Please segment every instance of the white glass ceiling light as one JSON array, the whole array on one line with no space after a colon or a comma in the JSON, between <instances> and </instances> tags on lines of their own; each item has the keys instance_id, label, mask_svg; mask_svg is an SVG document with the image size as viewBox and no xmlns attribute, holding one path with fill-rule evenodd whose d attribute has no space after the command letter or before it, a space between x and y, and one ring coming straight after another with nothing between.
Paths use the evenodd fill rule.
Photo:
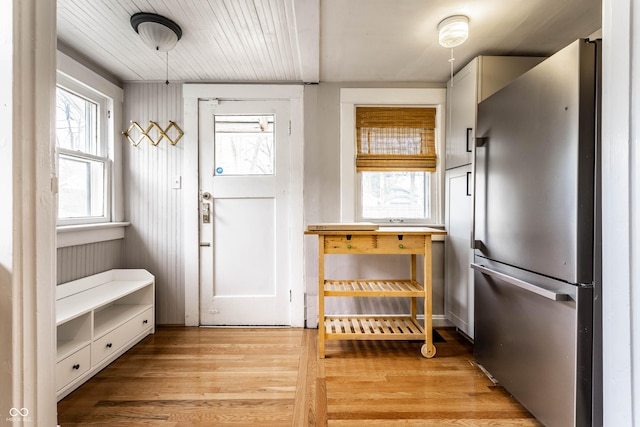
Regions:
<instances>
[{"instance_id":1,"label":"white glass ceiling light","mask_svg":"<svg viewBox=\"0 0 640 427\"><path fill-rule=\"evenodd\" d=\"M141 12L133 15L130 20L131 24L134 29L140 36L144 43L153 49L159 51L167 52L173 49L182 36L182 30L176 23L169 19L157 14Z\"/></svg>"},{"instance_id":2,"label":"white glass ceiling light","mask_svg":"<svg viewBox=\"0 0 640 427\"><path fill-rule=\"evenodd\" d=\"M469 34L468 17L461 15L457 15L446 18L438 24L439 37L439 44L446 48L451 48L459 46L467 40Z\"/></svg>"},{"instance_id":3,"label":"white glass ceiling light","mask_svg":"<svg viewBox=\"0 0 640 427\"><path fill-rule=\"evenodd\" d=\"M166 79L165 83L169 85L169 69L168 52L173 49L182 36L182 31L179 25L169 19L157 14L141 12L131 16L130 22L134 30L138 33L145 44L157 51L166 52Z\"/></svg>"}]
</instances>

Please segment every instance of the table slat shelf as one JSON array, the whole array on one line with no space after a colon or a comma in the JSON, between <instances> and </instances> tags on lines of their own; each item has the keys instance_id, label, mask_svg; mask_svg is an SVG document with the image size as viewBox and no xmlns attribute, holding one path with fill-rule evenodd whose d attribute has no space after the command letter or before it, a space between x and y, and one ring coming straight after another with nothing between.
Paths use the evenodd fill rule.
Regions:
<instances>
[{"instance_id":1,"label":"table slat shelf","mask_svg":"<svg viewBox=\"0 0 640 427\"><path fill-rule=\"evenodd\" d=\"M374 296L397 297L420 297L424 296L424 287L418 282L414 280L325 280L324 291L324 296Z\"/></svg>"},{"instance_id":2,"label":"table slat shelf","mask_svg":"<svg viewBox=\"0 0 640 427\"><path fill-rule=\"evenodd\" d=\"M359 340L425 340L424 328L416 319L409 316L325 316L324 324L326 337L330 339Z\"/></svg>"}]
</instances>

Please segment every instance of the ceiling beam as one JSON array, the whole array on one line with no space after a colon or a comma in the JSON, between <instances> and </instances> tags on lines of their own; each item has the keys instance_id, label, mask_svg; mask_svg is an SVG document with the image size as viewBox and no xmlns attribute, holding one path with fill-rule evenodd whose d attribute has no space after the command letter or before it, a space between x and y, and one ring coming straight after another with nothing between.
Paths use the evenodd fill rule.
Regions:
<instances>
[{"instance_id":1,"label":"ceiling beam","mask_svg":"<svg viewBox=\"0 0 640 427\"><path fill-rule=\"evenodd\" d=\"M303 83L319 83L320 36L320 4L319 0L292 0L294 12L297 38L298 56L300 60L300 67Z\"/></svg>"}]
</instances>

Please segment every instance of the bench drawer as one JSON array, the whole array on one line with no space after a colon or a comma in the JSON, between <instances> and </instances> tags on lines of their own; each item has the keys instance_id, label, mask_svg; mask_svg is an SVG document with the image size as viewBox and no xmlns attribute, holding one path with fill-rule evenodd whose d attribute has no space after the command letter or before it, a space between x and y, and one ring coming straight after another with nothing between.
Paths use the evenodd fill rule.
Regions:
<instances>
[{"instance_id":1,"label":"bench drawer","mask_svg":"<svg viewBox=\"0 0 640 427\"><path fill-rule=\"evenodd\" d=\"M143 312L95 341L92 346L92 356L94 366L100 363L106 358L119 350L131 340L146 330L150 330L153 324L153 309L149 308Z\"/></svg>"},{"instance_id":2,"label":"bench drawer","mask_svg":"<svg viewBox=\"0 0 640 427\"><path fill-rule=\"evenodd\" d=\"M91 366L91 351L89 345L70 355L56 364L56 389L59 390L63 388L81 376L89 370Z\"/></svg>"}]
</instances>

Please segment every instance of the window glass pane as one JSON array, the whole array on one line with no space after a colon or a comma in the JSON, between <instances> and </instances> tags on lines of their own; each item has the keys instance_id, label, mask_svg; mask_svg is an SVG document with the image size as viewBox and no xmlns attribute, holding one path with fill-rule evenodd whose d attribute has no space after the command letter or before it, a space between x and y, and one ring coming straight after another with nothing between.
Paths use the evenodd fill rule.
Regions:
<instances>
[{"instance_id":1,"label":"window glass pane","mask_svg":"<svg viewBox=\"0 0 640 427\"><path fill-rule=\"evenodd\" d=\"M56 97L56 145L59 147L95 155L101 155L98 151L97 136L97 112L98 108L97 104L59 87L58 87Z\"/></svg>"},{"instance_id":2,"label":"window glass pane","mask_svg":"<svg viewBox=\"0 0 640 427\"><path fill-rule=\"evenodd\" d=\"M274 174L275 152L274 115L255 116L243 115L216 115L214 120L215 132L215 166L214 170L215 175L270 175Z\"/></svg>"},{"instance_id":3,"label":"window glass pane","mask_svg":"<svg viewBox=\"0 0 640 427\"><path fill-rule=\"evenodd\" d=\"M105 217L104 202L104 188L105 166L104 162L66 155L60 155L58 165L59 171L58 217L62 219L88 217Z\"/></svg>"},{"instance_id":4,"label":"window glass pane","mask_svg":"<svg viewBox=\"0 0 640 427\"><path fill-rule=\"evenodd\" d=\"M362 217L372 219L421 219L429 217L429 185L430 173L424 172L361 172L362 196Z\"/></svg>"}]
</instances>

